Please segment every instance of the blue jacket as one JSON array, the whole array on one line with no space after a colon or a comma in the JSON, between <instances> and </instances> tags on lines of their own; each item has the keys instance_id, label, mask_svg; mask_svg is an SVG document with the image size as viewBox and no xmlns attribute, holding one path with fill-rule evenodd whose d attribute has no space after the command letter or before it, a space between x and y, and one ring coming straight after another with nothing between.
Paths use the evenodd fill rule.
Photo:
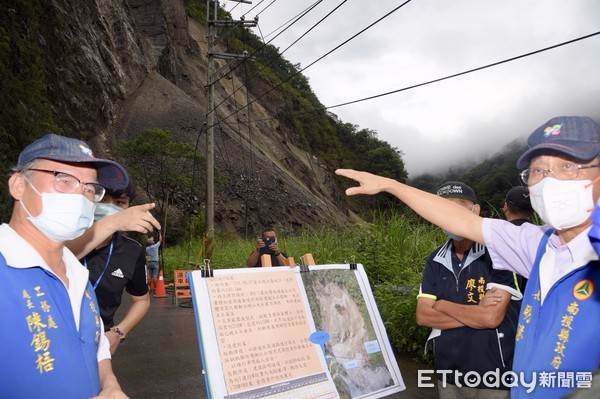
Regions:
<instances>
[{"instance_id":1,"label":"blue jacket","mask_svg":"<svg viewBox=\"0 0 600 399\"><path fill-rule=\"evenodd\" d=\"M511 300L503 322L495 329L474 329L466 326L458 328L444 330L434 341L434 362L437 370L457 370L464 374L473 371L482 376L487 372L498 369L500 374L511 370L517 317L521 300ZM444 299L455 303L476 306L483 297L488 283L496 283L520 292L515 273L493 269L491 260L485 247L480 244L474 243L463 260L463 266L457 276L453 270L452 263L452 239L428 256L422 281L420 297L427 297L437 300ZM447 382L464 385L464 381L455 381L453 373L447 375ZM501 385L499 389L509 389L508 386ZM482 382L478 388L487 388Z\"/></svg>"},{"instance_id":2,"label":"blue jacket","mask_svg":"<svg viewBox=\"0 0 600 399\"><path fill-rule=\"evenodd\" d=\"M575 388L578 382L584 382L591 377L591 372L600 365L600 334L598 330L600 323L600 261L592 261L579 267L555 283L548 292L542 305L540 295L539 265L552 230L548 230L539 245L537 254L524 295L517 329L516 346L513 370L517 373L522 373L526 382L535 381L536 386L530 393L525 392L529 389L521 384L511 389L511 398L560 398Z\"/></svg>"},{"instance_id":3,"label":"blue jacket","mask_svg":"<svg viewBox=\"0 0 600 399\"><path fill-rule=\"evenodd\" d=\"M97 301L89 281L81 300L80 323L78 332L73 316L71 304L66 287L55 275L40 267L15 268L7 264L5 259L0 253L0 301L2 308L0 327L0 398L89 398L97 395L100 391L97 354L98 344L102 333Z\"/></svg>"}]
</instances>

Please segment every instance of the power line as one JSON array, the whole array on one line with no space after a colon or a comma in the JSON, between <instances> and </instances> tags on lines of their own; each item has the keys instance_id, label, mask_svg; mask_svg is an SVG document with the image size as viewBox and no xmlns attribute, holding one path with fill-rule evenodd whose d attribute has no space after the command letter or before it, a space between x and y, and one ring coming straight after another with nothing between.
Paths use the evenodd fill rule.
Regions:
<instances>
[{"instance_id":1,"label":"power line","mask_svg":"<svg viewBox=\"0 0 600 399\"><path fill-rule=\"evenodd\" d=\"M296 113L296 115L302 115L324 110L332 109L377 98L420 87L457 77L475 72L503 64L551 50L599 35L600 35L600 31L593 33L560 43L537 50L492 63L482 66L446 76L412 85L391 91L367 97L330 106L325 106L321 108L316 108L312 110L304 112ZM255 122L276 119L274 118L264 118L266 119L255 120Z\"/></svg>"},{"instance_id":2,"label":"power line","mask_svg":"<svg viewBox=\"0 0 600 399\"><path fill-rule=\"evenodd\" d=\"M252 57L266 47L270 42L274 40L292 26L305 16L320 3L324 0L318 0L310 6L304 11L302 13L297 19L272 39L268 42L265 43L256 50L246 57L250 58ZM215 108L219 106L230 97L233 93L232 94L219 103ZM210 86L218 81L218 79L216 80L206 84L206 86ZM239 64L232 68L231 68L230 72L232 72L239 67ZM257 75L253 75L251 81ZM267 64L268 67L273 61L271 63Z\"/></svg>"},{"instance_id":3,"label":"power line","mask_svg":"<svg viewBox=\"0 0 600 399\"><path fill-rule=\"evenodd\" d=\"M446 80L475 72L527 57L547 51L596 36L600 34L600 31L594 33L544 48L496 62L468 70L459 73L448 75L443 77L428 81L409 86L388 92L359 99L326 107L323 109L330 109L352 104L377 98L420 87Z\"/></svg>"},{"instance_id":4,"label":"power line","mask_svg":"<svg viewBox=\"0 0 600 399\"><path fill-rule=\"evenodd\" d=\"M276 0L274 0L266 6L262 10L257 13L255 17L257 17L262 13L268 9L271 5L275 3ZM260 0L262 1L258 3L258 4L246 13L244 15L248 14L249 12L257 6L261 4L264 0Z\"/></svg>"},{"instance_id":5,"label":"power line","mask_svg":"<svg viewBox=\"0 0 600 399\"><path fill-rule=\"evenodd\" d=\"M264 37L268 37L284 27L285 26L300 16L306 14L307 10L311 10L323 0L321 0L314 3L308 7L304 10L300 12L293 17L289 19L278 27L270 32ZM270 42L274 39L272 39L268 42ZM281 33L276 36L276 37L280 35Z\"/></svg>"},{"instance_id":6,"label":"power line","mask_svg":"<svg viewBox=\"0 0 600 399\"><path fill-rule=\"evenodd\" d=\"M344 4L349 0L344 0L333 9L321 19L300 36L293 42L280 53L280 55L282 55L294 45L304 37L311 31L337 10ZM270 65L269 63L267 66Z\"/></svg>"},{"instance_id":7,"label":"power line","mask_svg":"<svg viewBox=\"0 0 600 399\"><path fill-rule=\"evenodd\" d=\"M287 47L279 54L281 56L294 45L298 42L304 37L311 31L320 24L344 4L349 0L344 0L339 4L316 23ZM277 59L273 59L266 64L259 70L249 79L246 80L246 85L256 78L258 74L272 64ZM233 95L235 95L235 91L228 96L223 99L215 108L216 108L226 101ZM263 49L268 43L266 43L253 53L254 54ZM285 31L285 30L270 40L272 41ZM262 31L260 30L260 26L258 26L259 31L262 37ZM309 10L304 13L305 16L308 11L311 11ZM232 69L233 71L237 66ZM264 93L267 94L271 91ZM276 86L275 88L280 87ZM264 43L264 37L263 40Z\"/></svg>"},{"instance_id":8,"label":"power line","mask_svg":"<svg viewBox=\"0 0 600 399\"><path fill-rule=\"evenodd\" d=\"M265 96L274 90L280 87L284 84L289 81L302 72L332 53L352 40L395 12L413 0L406 0L406 1L389 12L346 40L315 60L305 67L300 69L289 77L250 102L245 106L247 107ZM217 105L211 112L213 111L220 105L230 97L227 97ZM222 119L226 120L234 114L231 114Z\"/></svg>"},{"instance_id":9,"label":"power line","mask_svg":"<svg viewBox=\"0 0 600 399\"><path fill-rule=\"evenodd\" d=\"M241 4L241 2L237 2L229 11L226 11L231 14L231 12ZM217 1L219 0L214 0Z\"/></svg>"}]
</instances>

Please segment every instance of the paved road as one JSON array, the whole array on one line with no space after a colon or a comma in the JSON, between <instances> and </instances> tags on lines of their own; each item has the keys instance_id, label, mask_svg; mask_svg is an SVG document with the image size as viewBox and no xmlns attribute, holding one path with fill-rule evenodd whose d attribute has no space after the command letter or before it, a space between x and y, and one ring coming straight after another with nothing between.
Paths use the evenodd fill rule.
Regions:
<instances>
[{"instance_id":1,"label":"paved road","mask_svg":"<svg viewBox=\"0 0 600 399\"><path fill-rule=\"evenodd\" d=\"M207 398L199 351L196 326L192 307L176 307L172 302L171 295L167 298L155 298L151 296L151 305L149 313L136 329L127 338L113 358L113 368L125 392L133 399L156 399L160 398L177 399L203 399ZM418 365L406 358L399 356L398 361L407 390L387 397L393 399L407 399L411 398L430 399L437 398L437 391L433 388L416 389L416 382ZM122 312L129 304L129 295L124 294L123 303L115 318L120 319Z\"/></svg>"}]
</instances>

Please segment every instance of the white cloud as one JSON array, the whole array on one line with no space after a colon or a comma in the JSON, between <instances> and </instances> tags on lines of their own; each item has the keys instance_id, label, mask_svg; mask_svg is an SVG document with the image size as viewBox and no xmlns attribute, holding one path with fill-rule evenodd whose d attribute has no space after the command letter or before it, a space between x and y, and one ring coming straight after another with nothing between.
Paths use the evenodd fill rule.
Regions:
<instances>
[{"instance_id":1,"label":"white cloud","mask_svg":"<svg viewBox=\"0 0 600 399\"><path fill-rule=\"evenodd\" d=\"M600 35L589 39L496 67L430 85L359 103L332 109L343 121L377 131L379 137L404 152L404 159L410 175L446 168L455 163L480 159L482 155L489 155L517 137L526 138L531 131L553 116L570 114L600 117L598 105L600 94ZM593 0L568 1L558 0L449 0L425 1L415 0L305 71L313 89L323 104L330 106L399 89L533 51L600 30L600 2ZM378 0L362 1L350 0L284 54L285 58L304 67L402 3L404 1ZM314 2L278 0L260 15L259 25L265 36ZM338 4L339 0L324 0L318 7L271 43L283 50ZM233 10L234 18L251 7L246 5ZM253 12L263 10L259 5Z\"/></svg>"}]
</instances>

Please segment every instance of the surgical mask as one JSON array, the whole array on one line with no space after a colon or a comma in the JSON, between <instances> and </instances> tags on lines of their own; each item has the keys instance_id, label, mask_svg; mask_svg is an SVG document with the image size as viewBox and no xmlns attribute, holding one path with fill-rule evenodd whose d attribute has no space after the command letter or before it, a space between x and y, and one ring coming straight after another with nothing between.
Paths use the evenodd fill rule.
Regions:
<instances>
[{"instance_id":1,"label":"surgical mask","mask_svg":"<svg viewBox=\"0 0 600 399\"><path fill-rule=\"evenodd\" d=\"M545 222L557 230L566 229L577 226L584 222L589 216L594 207L593 194L593 185L591 180L560 180L550 177L546 177L536 184L529 187L531 203L533 208L541 218Z\"/></svg>"},{"instance_id":2,"label":"surgical mask","mask_svg":"<svg viewBox=\"0 0 600 399\"><path fill-rule=\"evenodd\" d=\"M449 238L455 241L461 241L465 238L458 235L456 235L445 230L442 231L449 237L447 238Z\"/></svg>"},{"instance_id":3,"label":"surgical mask","mask_svg":"<svg viewBox=\"0 0 600 399\"><path fill-rule=\"evenodd\" d=\"M123 210L124 209L112 203L104 203L100 202L102 203L97 203L94 212L94 221L100 220L108 216L111 216Z\"/></svg>"},{"instance_id":4,"label":"surgical mask","mask_svg":"<svg viewBox=\"0 0 600 399\"><path fill-rule=\"evenodd\" d=\"M56 242L63 242L71 240L83 235L86 229L92 225L94 213L95 204L84 196L79 194L49 193L39 193L31 183L27 180L30 185L36 193L41 196L42 204L42 212L34 218L24 205L23 201L19 201L24 210L28 215L28 220L49 239Z\"/></svg>"}]
</instances>

